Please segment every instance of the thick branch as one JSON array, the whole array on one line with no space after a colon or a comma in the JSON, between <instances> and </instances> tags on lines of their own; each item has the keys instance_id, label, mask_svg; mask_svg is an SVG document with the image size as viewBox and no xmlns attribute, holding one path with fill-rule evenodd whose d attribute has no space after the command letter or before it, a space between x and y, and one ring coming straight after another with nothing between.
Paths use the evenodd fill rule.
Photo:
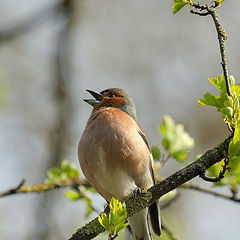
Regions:
<instances>
[{"instance_id":1,"label":"thick branch","mask_svg":"<svg viewBox=\"0 0 240 240\"><path fill-rule=\"evenodd\" d=\"M126 202L128 216L131 216L142 209L150 205L162 196L168 192L180 186L195 177L203 173L210 167L224 158L226 151L227 153L229 143L232 137L232 135L223 142L223 143L216 147L208 151L199 158L199 159L183 169L180 170L156 185L150 188L148 192L142 193L138 195L136 200L132 195ZM99 223L97 217L95 219L78 230L69 240L87 240L92 239L105 230Z\"/></svg>"}]
</instances>

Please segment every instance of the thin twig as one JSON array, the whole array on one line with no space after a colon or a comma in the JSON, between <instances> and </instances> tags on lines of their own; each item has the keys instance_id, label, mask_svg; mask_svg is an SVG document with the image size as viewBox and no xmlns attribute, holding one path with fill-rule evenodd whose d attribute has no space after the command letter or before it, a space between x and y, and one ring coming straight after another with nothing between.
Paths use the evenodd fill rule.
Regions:
<instances>
[{"instance_id":1,"label":"thin twig","mask_svg":"<svg viewBox=\"0 0 240 240\"><path fill-rule=\"evenodd\" d=\"M197 185L189 184L186 183L180 186L180 187L184 189L188 189L193 190L204 193L209 194L214 196L219 197L224 199L233 201L238 202L240 203L240 199L234 194L231 196L214 191L208 189L202 188Z\"/></svg>"},{"instance_id":2,"label":"thin twig","mask_svg":"<svg viewBox=\"0 0 240 240\"><path fill-rule=\"evenodd\" d=\"M161 160L159 163L159 168L162 168L170 158L171 157L170 154L168 154L165 159Z\"/></svg>"},{"instance_id":3,"label":"thin twig","mask_svg":"<svg viewBox=\"0 0 240 240\"><path fill-rule=\"evenodd\" d=\"M227 94L230 96L231 96L231 92L229 80L228 76L228 72L226 56L226 51L225 40L227 40L227 36L225 32L222 27L221 23L220 22L220 18L218 14L217 14L215 9L214 8L210 10L210 12L215 24L218 36L219 43L221 55L222 60L221 65L222 66L225 79L226 85Z\"/></svg>"},{"instance_id":4,"label":"thin twig","mask_svg":"<svg viewBox=\"0 0 240 240\"><path fill-rule=\"evenodd\" d=\"M199 177L200 177L204 180L210 182L217 182L224 178L224 175L227 170L231 170L230 169L228 166L229 162L229 158L227 156L224 160L224 165L222 165L222 170L219 172L219 176L215 178L212 178L205 176L205 171L204 173L199 175Z\"/></svg>"},{"instance_id":5,"label":"thin twig","mask_svg":"<svg viewBox=\"0 0 240 240\"><path fill-rule=\"evenodd\" d=\"M19 189L24 185L25 181L25 179L23 179L16 187L8 190L2 193L0 193L0 197L7 196L18 193Z\"/></svg>"},{"instance_id":6,"label":"thin twig","mask_svg":"<svg viewBox=\"0 0 240 240\"><path fill-rule=\"evenodd\" d=\"M49 191L55 189L66 187L70 187L75 188L78 186L89 186L88 182L84 179L74 178L68 179L61 179L54 182L50 182L50 181L45 183L29 186L24 185L25 181L26 180L22 180L20 184L16 187L8 190L4 192L0 193L0 198L5 197L11 195L23 193L40 193Z\"/></svg>"},{"instance_id":7,"label":"thin twig","mask_svg":"<svg viewBox=\"0 0 240 240\"><path fill-rule=\"evenodd\" d=\"M216 12L216 8L218 8L221 6L220 5L217 1L213 1L214 5L210 7L206 4L207 5L202 5L193 3L191 7L196 9L197 10L192 9L189 11L193 14L196 14L202 16L204 16L211 15L213 19L216 29L218 37L220 50L222 62L221 63L222 69L223 67L223 72L225 80L226 86L226 90L228 95L231 96L231 90L229 81L227 64L226 55L226 49L225 40L227 40L227 36L221 25L219 16Z\"/></svg>"}]
</instances>

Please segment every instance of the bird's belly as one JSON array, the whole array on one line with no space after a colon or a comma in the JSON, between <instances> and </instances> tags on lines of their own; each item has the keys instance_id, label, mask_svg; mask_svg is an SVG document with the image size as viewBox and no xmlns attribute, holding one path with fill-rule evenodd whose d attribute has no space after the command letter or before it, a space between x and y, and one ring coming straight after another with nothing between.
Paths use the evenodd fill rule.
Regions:
<instances>
[{"instance_id":1,"label":"bird's belly","mask_svg":"<svg viewBox=\"0 0 240 240\"><path fill-rule=\"evenodd\" d=\"M115 168L109 167L108 160L108 156L102 147L99 147L97 151L97 158L92 163L92 173L89 179L90 182L96 189L106 200L110 201L112 197L114 197L120 200L123 200L130 196L137 186L133 178L129 175L127 171L120 166L115 165ZM88 171L87 175L89 173L89 169ZM114 159L111 160L114 161Z\"/></svg>"},{"instance_id":2,"label":"bird's belly","mask_svg":"<svg viewBox=\"0 0 240 240\"><path fill-rule=\"evenodd\" d=\"M101 180L102 181L98 183L109 193L109 196L104 196L109 202L111 199L111 197L114 197L121 201L123 201L133 193L133 192L137 187L135 183L132 178L129 177L126 172L121 171L117 171L113 174L106 174L106 172L102 172ZM110 200L109 198L110 196Z\"/></svg>"}]
</instances>

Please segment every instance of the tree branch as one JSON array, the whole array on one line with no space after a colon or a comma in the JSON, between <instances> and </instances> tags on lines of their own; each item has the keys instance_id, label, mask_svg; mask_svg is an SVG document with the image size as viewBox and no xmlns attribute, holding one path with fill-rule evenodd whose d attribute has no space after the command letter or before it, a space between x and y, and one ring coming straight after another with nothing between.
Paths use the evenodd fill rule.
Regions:
<instances>
[{"instance_id":1,"label":"tree branch","mask_svg":"<svg viewBox=\"0 0 240 240\"><path fill-rule=\"evenodd\" d=\"M210 182L217 182L224 178L224 175L227 170L230 170L230 167L228 167L229 162L229 158L227 157L225 157L224 161L224 165L222 165L223 168L222 169L219 173L219 176L215 178L213 178L205 176L205 173L204 173L201 175L199 176L204 180Z\"/></svg>"},{"instance_id":2,"label":"tree branch","mask_svg":"<svg viewBox=\"0 0 240 240\"><path fill-rule=\"evenodd\" d=\"M214 6L209 7L208 5L202 5L193 3L192 6L192 8L194 8L198 10L198 11L192 9L189 11L193 14L196 14L202 16L206 16L211 15L211 16L213 19L216 29L218 37L220 50L222 62L221 63L222 69L223 67L223 72L225 79L226 86L226 90L228 95L231 96L231 92L228 75L227 61L226 58L226 49L225 40L227 40L227 36L223 28L222 29L222 25L220 22L220 18L218 14L216 12L216 8L220 7L220 5L216 2L218 1L214 1Z\"/></svg>"},{"instance_id":3,"label":"tree branch","mask_svg":"<svg viewBox=\"0 0 240 240\"><path fill-rule=\"evenodd\" d=\"M25 180L22 180L20 184L16 187L8 190L4 192L0 193L0 198L5 197L11 195L23 193L40 193L64 187L71 187L75 189L77 187L81 185L88 186L89 186L89 183L84 179L74 178L68 179L61 179L54 182L47 182L40 184L29 186L24 185Z\"/></svg>"},{"instance_id":4,"label":"tree branch","mask_svg":"<svg viewBox=\"0 0 240 240\"><path fill-rule=\"evenodd\" d=\"M40 11L36 14L30 17L24 21L16 24L7 26L3 29L0 30L0 43L7 42L16 38L27 32L31 31L32 30L37 26L41 24L50 18L54 16L60 12L64 9L64 1L62 0L49 7L49 6L46 8Z\"/></svg>"},{"instance_id":5,"label":"tree branch","mask_svg":"<svg viewBox=\"0 0 240 240\"><path fill-rule=\"evenodd\" d=\"M2 193L0 193L0 197L2 197L15 194L18 193L19 189L24 185L25 181L25 179L23 179L16 187L8 190Z\"/></svg>"},{"instance_id":6,"label":"tree branch","mask_svg":"<svg viewBox=\"0 0 240 240\"><path fill-rule=\"evenodd\" d=\"M180 170L156 185L150 188L147 192L143 192L137 195L137 199L132 196L126 201L127 212L129 217L144 208L149 206L158 199L165 194L170 191L180 186L195 177L203 173L210 167L224 158L226 151L227 153L229 143L232 137L232 134L222 143L213 149L209 150L204 154L196 161L184 168ZM98 218L96 218L78 230L69 240L87 240L92 239L100 233L105 231L98 221Z\"/></svg>"},{"instance_id":7,"label":"tree branch","mask_svg":"<svg viewBox=\"0 0 240 240\"><path fill-rule=\"evenodd\" d=\"M228 196L228 195L213 191L208 189L202 188L197 185L189 184L183 184L181 187L181 188L186 189L194 190L200 192L212 195L218 197L229 200L233 201L238 202L240 203L240 199L236 197L237 196L233 194L232 196Z\"/></svg>"}]
</instances>

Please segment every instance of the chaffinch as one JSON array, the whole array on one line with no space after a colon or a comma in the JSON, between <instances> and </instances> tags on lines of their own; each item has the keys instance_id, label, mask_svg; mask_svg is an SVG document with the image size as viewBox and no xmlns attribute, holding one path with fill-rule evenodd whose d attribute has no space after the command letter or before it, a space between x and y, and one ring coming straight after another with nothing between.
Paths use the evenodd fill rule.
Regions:
<instances>
[{"instance_id":1,"label":"chaffinch","mask_svg":"<svg viewBox=\"0 0 240 240\"><path fill-rule=\"evenodd\" d=\"M126 199L138 188L148 188L154 185L155 181L153 167L153 160L146 137L136 118L136 110L135 105L129 94L122 89L116 88L112 88L99 92L87 90L95 99L84 99L84 101L91 105L93 109L79 143L78 150L78 155L81 168L86 178L102 197L109 202L113 196L122 202ZM155 234L160 236L161 229L159 203L155 202L147 209L143 209L128 219L130 226L127 231L125 239L147 240L151 240L151 236L149 228L149 215L151 222L152 228Z\"/></svg>"}]
</instances>

